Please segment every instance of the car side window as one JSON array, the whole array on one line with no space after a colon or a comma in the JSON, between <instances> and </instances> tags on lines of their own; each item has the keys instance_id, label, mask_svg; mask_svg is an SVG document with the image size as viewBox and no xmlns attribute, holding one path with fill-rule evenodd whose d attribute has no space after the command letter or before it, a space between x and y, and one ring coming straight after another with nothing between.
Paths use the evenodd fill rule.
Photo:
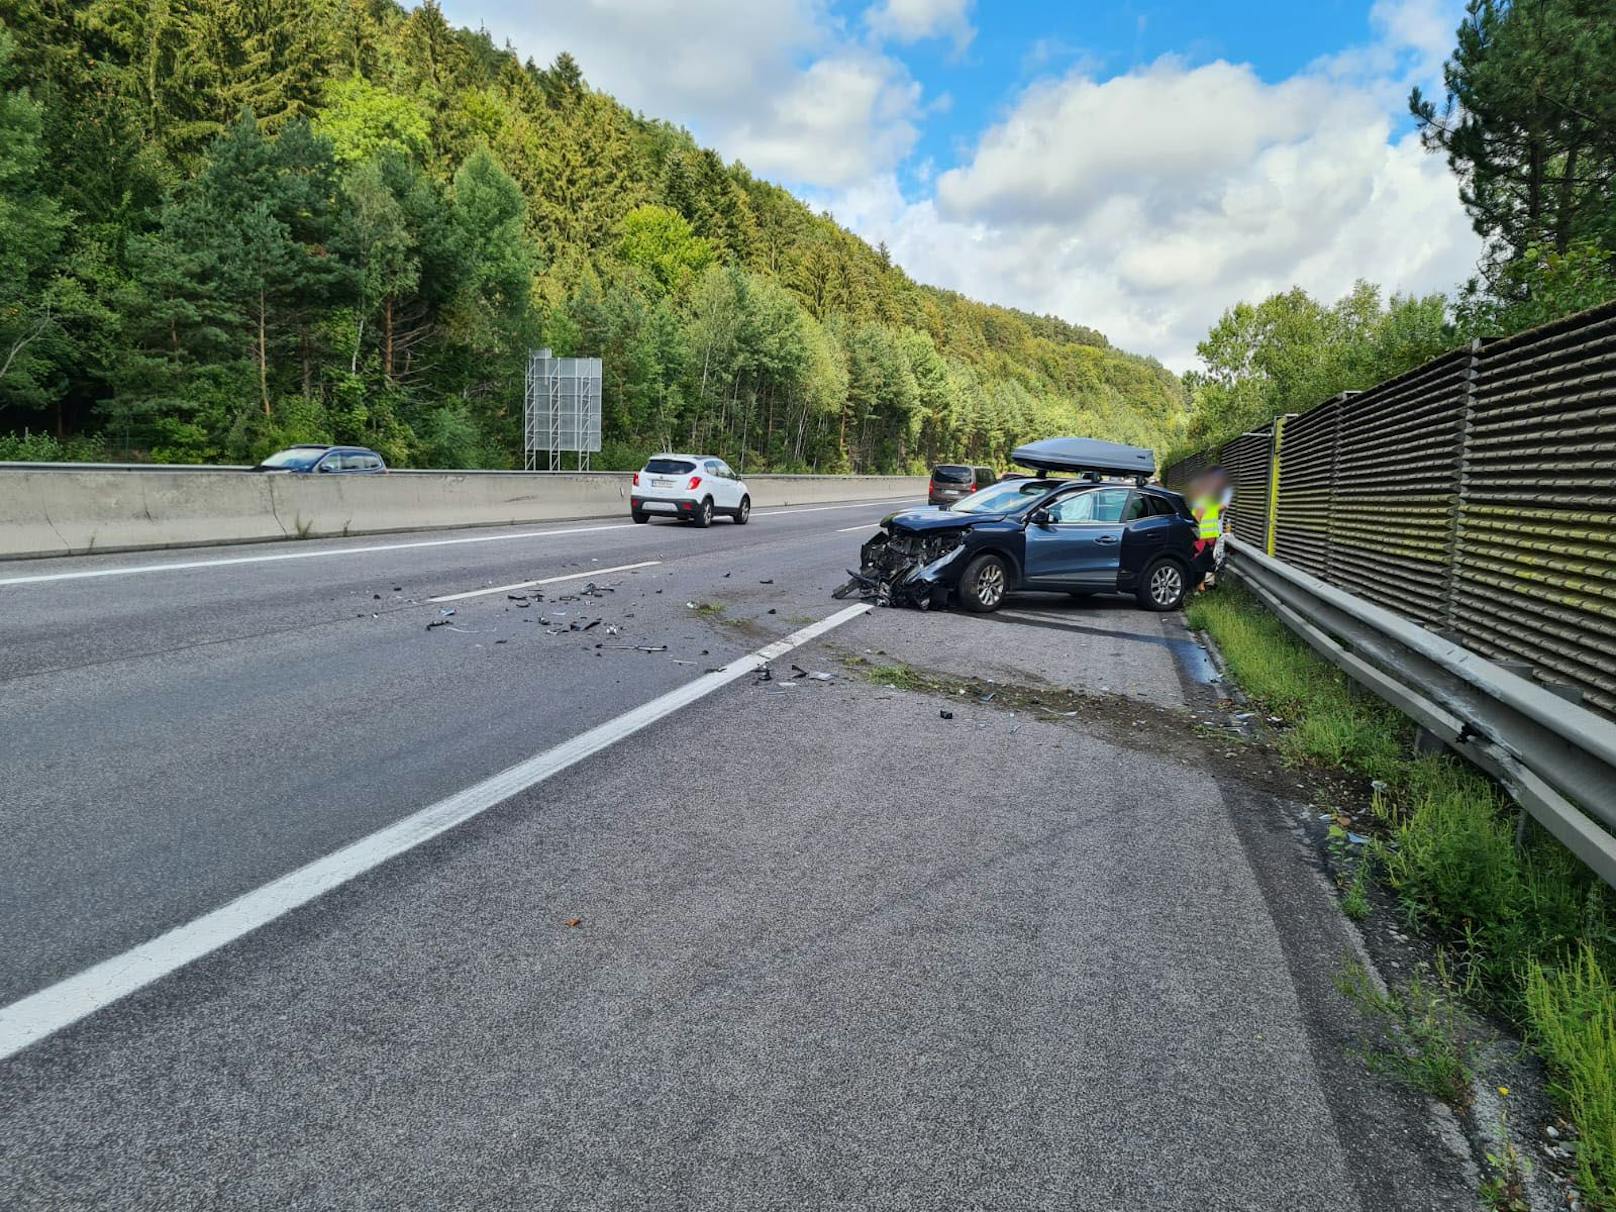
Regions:
<instances>
[{"instance_id":1,"label":"car side window","mask_svg":"<svg viewBox=\"0 0 1616 1212\"><path fill-rule=\"evenodd\" d=\"M1094 498L1093 511L1094 520L1098 522L1115 523L1124 520L1124 512L1133 493L1128 489L1102 489L1086 495Z\"/></svg>"},{"instance_id":2,"label":"car side window","mask_svg":"<svg viewBox=\"0 0 1616 1212\"><path fill-rule=\"evenodd\" d=\"M1133 493L1125 508L1121 519L1124 523L1131 522L1152 516L1155 512L1152 500L1143 494Z\"/></svg>"},{"instance_id":3,"label":"car side window","mask_svg":"<svg viewBox=\"0 0 1616 1212\"><path fill-rule=\"evenodd\" d=\"M717 478L723 478L723 473L720 468L720 464L715 460L707 460L704 465L706 473Z\"/></svg>"},{"instance_id":4,"label":"car side window","mask_svg":"<svg viewBox=\"0 0 1616 1212\"><path fill-rule=\"evenodd\" d=\"M1048 508L1054 522L1061 524L1082 523L1094 521L1094 499L1097 493L1089 492L1066 497L1056 502Z\"/></svg>"}]
</instances>

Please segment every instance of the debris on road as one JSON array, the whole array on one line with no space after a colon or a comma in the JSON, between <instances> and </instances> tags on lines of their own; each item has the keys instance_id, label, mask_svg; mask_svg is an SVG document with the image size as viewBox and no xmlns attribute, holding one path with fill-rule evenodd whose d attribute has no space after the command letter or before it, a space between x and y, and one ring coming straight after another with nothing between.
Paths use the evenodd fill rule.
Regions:
<instances>
[{"instance_id":1,"label":"debris on road","mask_svg":"<svg viewBox=\"0 0 1616 1212\"><path fill-rule=\"evenodd\" d=\"M574 917L564 920L562 924L566 927L573 928L581 926L583 919L580 917Z\"/></svg>"},{"instance_id":2,"label":"debris on road","mask_svg":"<svg viewBox=\"0 0 1616 1212\"><path fill-rule=\"evenodd\" d=\"M451 625L449 619L439 619L426 623L426 629L429 630L440 627L446 627Z\"/></svg>"},{"instance_id":3,"label":"debris on road","mask_svg":"<svg viewBox=\"0 0 1616 1212\"><path fill-rule=\"evenodd\" d=\"M955 718L953 712L945 709L939 711L941 720L951 720Z\"/></svg>"},{"instance_id":4,"label":"debris on road","mask_svg":"<svg viewBox=\"0 0 1616 1212\"><path fill-rule=\"evenodd\" d=\"M668 650L668 645L658 645L654 646L646 645L636 645L633 650L648 653L653 653L664 652Z\"/></svg>"}]
</instances>

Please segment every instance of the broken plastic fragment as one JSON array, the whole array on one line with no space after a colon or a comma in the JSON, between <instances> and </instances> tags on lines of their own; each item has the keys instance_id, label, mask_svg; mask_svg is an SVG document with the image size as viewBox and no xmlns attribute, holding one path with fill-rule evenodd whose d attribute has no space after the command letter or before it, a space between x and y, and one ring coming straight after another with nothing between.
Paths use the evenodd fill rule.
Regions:
<instances>
[{"instance_id":1,"label":"broken plastic fragment","mask_svg":"<svg viewBox=\"0 0 1616 1212\"><path fill-rule=\"evenodd\" d=\"M954 719L954 714L952 711L944 710L940 710L940 718L946 720L950 720Z\"/></svg>"}]
</instances>

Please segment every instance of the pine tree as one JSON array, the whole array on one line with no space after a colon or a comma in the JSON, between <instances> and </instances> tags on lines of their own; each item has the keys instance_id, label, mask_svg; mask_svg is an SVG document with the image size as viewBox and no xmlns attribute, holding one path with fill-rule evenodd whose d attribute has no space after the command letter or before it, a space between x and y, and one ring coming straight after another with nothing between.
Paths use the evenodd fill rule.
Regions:
<instances>
[{"instance_id":1,"label":"pine tree","mask_svg":"<svg viewBox=\"0 0 1616 1212\"><path fill-rule=\"evenodd\" d=\"M1409 104L1428 148L1445 153L1460 182L1460 193L1478 232L1493 245L1494 267L1524 257L1534 247L1564 254L1576 243L1590 240L1609 252L1616 251L1616 27L1608 0L1473 0L1459 31L1457 48L1443 70L1448 95L1443 109L1414 88Z\"/></svg>"}]
</instances>

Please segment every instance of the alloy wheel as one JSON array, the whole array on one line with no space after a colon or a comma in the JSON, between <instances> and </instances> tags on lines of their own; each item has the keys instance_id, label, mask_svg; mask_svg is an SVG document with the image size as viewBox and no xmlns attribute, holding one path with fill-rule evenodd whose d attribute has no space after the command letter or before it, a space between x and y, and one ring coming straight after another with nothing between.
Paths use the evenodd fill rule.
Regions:
<instances>
[{"instance_id":1,"label":"alloy wheel","mask_svg":"<svg viewBox=\"0 0 1616 1212\"><path fill-rule=\"evenodd\" d=\"M1005 576L1002 566L991 562L984 565L977 575L976 592L978 599L983 606L990 607L997 605L1004 595L1005 587Z\"/></svg>"},{"instance_id":2,"label":"alloy wheel","mask_svg":"<svg viewBox=\"0 0 1616 1212\"><path fill-rule=\"evenodd\" d=\"M1164 564L1155 571L1151 578L1151 593L1154 600L1158 605L1165 607L1175 602L1182 593L1183 578L1177 567L1170 564Z\"/></svg>"}]
</instances>

